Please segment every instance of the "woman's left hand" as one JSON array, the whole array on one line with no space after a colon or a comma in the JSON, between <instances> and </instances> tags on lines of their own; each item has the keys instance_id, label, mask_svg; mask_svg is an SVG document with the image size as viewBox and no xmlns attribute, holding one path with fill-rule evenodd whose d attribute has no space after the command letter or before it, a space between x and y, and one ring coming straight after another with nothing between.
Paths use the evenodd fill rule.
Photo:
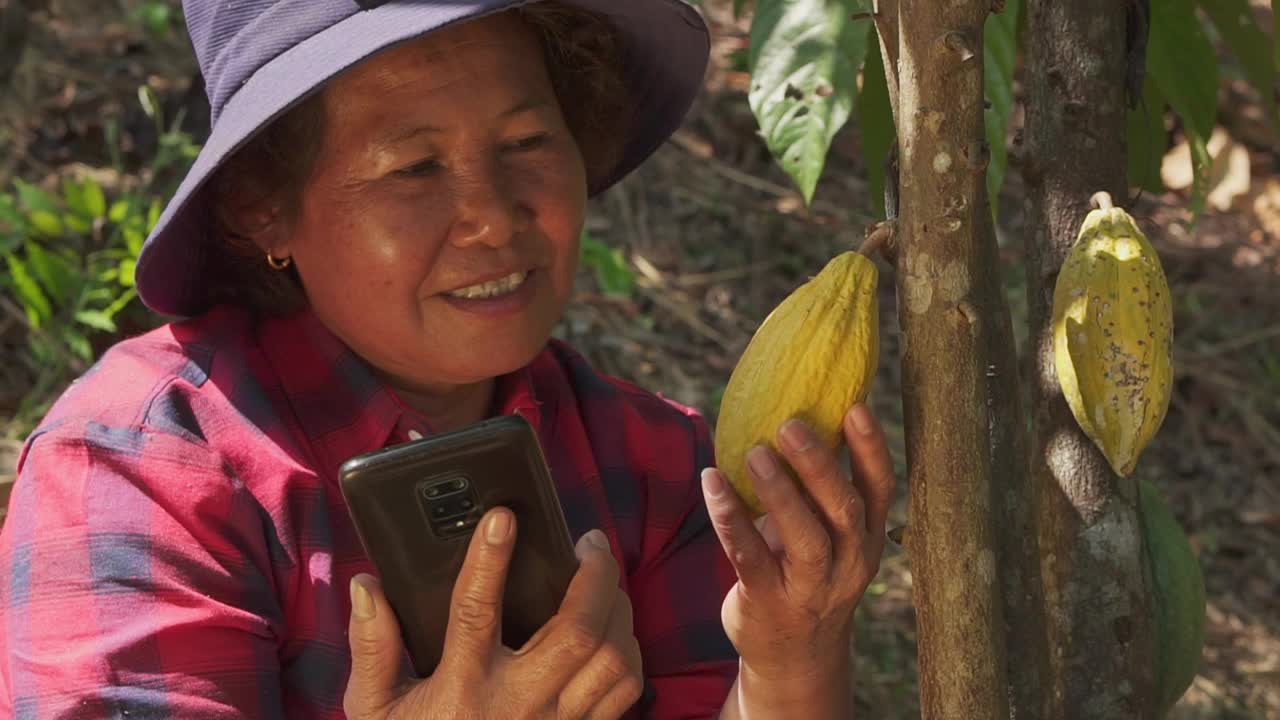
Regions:
<instances>
[{"instance_id":1,"label":"woman's left hand","mask_svg":"<svg viewBox=\"0 0 1280 720\"><path fill-rule=\"evenodd\" d=\"M833 681L848 688L853 610L877 572L884 547L886 520L894 489L893 467L881 429L865 406L858 405L846 415L842 430L851 452L852 475L838 462L836 454L818 442L809 425L794 419L780 427L778 443L803 489L790 479L767 448L757 447L747 455L755 489L768 514L757 528L739 497L715 469L703 470L703 489L715 530L739 577L722 605L722 622L741 659L742 670L772 686L803 693L807 687L821 691Z\"/></svg>"}]
</instances>

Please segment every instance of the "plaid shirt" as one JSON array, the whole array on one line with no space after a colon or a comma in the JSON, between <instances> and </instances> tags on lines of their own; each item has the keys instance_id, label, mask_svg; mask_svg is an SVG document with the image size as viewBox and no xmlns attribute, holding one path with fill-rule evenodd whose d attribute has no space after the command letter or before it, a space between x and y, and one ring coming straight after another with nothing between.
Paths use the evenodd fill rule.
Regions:
<instances>
[{"instance_id":1,"label":"plaid shirt","mask_svg":"<svg viewBox=\"0 0 1280 720\"><path fill-rule=\"evenodd\" d=\"M246 312L221 307L197 319L171 324L117 345L66 391L22 449L7 523L0 534L0 715L21 720L69 717L160 718L339 718L348 672L349 579L357 572L374 572L353 528L337 482L338 465L353 455L409 439L409 431L428 434L427 424L310 314L258 321ZM521 414L537 429L574 539L595 526L605 531L622 569L647 678L645 695L631 715L664 719L714 717L737 673L736 655L720 624L720 604L735 578L711 527L696 478L713 460L709 431L695 411L594 371L570 348L554 338L529 366L498 381L499 412Z\"/></svg>"}]
</instances>

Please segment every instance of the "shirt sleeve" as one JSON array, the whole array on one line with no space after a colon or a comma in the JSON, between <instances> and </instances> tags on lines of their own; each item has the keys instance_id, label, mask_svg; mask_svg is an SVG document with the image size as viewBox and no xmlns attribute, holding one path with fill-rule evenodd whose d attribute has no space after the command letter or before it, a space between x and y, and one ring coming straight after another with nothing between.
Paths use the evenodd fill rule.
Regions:
<instances>
[{"instance_id":1,"label":"shirt sleeve","mask_svg":"<svg viewBox=\"0 0 1280 720\"><path fill-rule=\"evenodd\" d=\"M264 527L265 512L211 450L194 440L134 427L115 428L89 423L71 430L59 429L34 438L21 461L7 520L0 537L0 716L24 719L124 717L208 720L283 718L276 644L280 620Z\"/></svg>"},{"instance_id":2,"label":"shirt sleeve","mask_svg":"<svg viewBox=\"0 0 1280 720\"><path fill-rule=\"evenodd\" d=\"M658 457L671 464L663 476L651 485L646 534L656 540L656 551L630 577L635 632L641 648L648 687L640 705L647 720L691 720L717 717L738 672L738 655L723 629L720 612L723 600L737 579L710 521L701 490L700 471L714 463L712 439L702 418L687 410L679 431L673 429L661 446L691 448L686 453L658 453Z\"/></svg>"}]
</instances>

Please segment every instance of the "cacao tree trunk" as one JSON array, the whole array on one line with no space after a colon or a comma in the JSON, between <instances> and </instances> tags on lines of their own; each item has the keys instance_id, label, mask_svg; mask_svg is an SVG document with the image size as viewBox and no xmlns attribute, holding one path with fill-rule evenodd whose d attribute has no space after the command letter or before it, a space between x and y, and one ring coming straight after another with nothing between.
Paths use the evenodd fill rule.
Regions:
<instances>
[{"instance_id":1,"label":"cacao tree trunk","mask_svg":"<svg viewBox=\"0 0 1280 720\"><path fill-rule=\"evenodd\" d=\"M1136 719L1153 717L1152 637L1140 558L1141 538L1136 517L1136 482L1115 477L1105 459L1078 426L1063 397L1054 371L1051 324L1052 298L1057 274L1096 191L1107 190L1120 206L1127 195L1125 134L1126 4L1112 0L1028 0L1028 100L1026 138L1022 172L1028 188L1027 281L1034 370L1032 374L1033 439L1031 472L1040 491L1037 511L1051 667L1050 718L1078 719L1113 718Z\"/></svg>"},{"instance_id":2,"label":"cacao tree trunk","mask_svg":"<svg viewBox=\"0 0 1280 720\"><path fill-rule=\"evenodd\" d=\"M908 468L909 514L905 543L913 574L914 604L917 613L920 696L924 718L1039 718L1046 665L1031 488L1026 482L1026 448L1010 315L1003 292L985 177L990 148L985 145L982 31L992 0L880 0L877 24L884 55L898 133L899 165L897 272L898 314L903 335L901 360ZM897 32L895 45L885 32Z\"/></svg>"}]
</instances>

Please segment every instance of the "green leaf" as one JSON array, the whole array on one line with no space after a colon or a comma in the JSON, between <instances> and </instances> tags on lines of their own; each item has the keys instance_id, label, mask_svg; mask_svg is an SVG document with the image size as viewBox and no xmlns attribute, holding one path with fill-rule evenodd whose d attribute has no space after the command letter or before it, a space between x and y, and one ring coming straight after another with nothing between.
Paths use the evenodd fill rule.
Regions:
<instances>
[{"instance_id":1,"label":"green leaf","mask_svg":"<svg viewBox=\"0 0 1280 720\"><path fill-rule=\"evenodd\" d=\"M1247 79L1259 92L1264 112L1273 128L1277 127L1277 109L1274 94L1276 64L1270 43L1251 10L1249 0L1200 0L1200 6L1209 17L1234 54L1241 62Z\"/></svg>"},{"instance_id":2,"label":"green leaf","mask_svg":"<svg viewBox=\"0 0 1280 720\"><path fill-rule=\"evenodd\" d=\"M107 207L105 195L101 186L94 179L86 179L84 185L84 193L86 208L89 212L92 219L97 219L105 215Z\"/></svg>"},{"instance_id":3,"label":"green leaf","mask_svg":"<svg viewBox=\"0 0 1280 720\"><path fill-rule=\"evenodd\" d=\"M28 242L25 247L27 262L32 272L39 281L48 297L57 305L63 305L71 301L81 285L81 280L75 270L64 257L46 250L35 242Z\"/></svg>"},{"instance_id":4,"label":"green leaf","mask_svg":"<svg viewBox=\"0 0 1280 720\"><path fill-rule=\"evenodd\" d=\"M10 273L10 278L18 300L23 306L30 324L35 328L41 328L45 321L51 318L53 313L50 303L29 271L25 263L15 255L11 254L5 256Z\"/></svg>"},{"instance_id":5,"label":"green leaf","mask_svg":"<svg viewBox=\"0 0 1280 720\"><path fill-rule=\"evenodd\" d=\"M65 228L78 235L85 236L92 233L93 227L90 221L84 219L84 217L74 213L66 213L62 216L61 220Z\"/></svg>"},{"instance_id":6,"label":"green leaf","mask_svg":"<svg viewBox=\"0 0 1280 720\"><path fill-rule=\"evenodd\" d=\"M126 247L132 256L137 257L145 240L144 234L136 228L127 227L122 231L126 243Z\"/></svg>"},{"instance_id":7,"label":"green leaf","mask_svg":"<svg viewBox=\"0 0 1280 720\"><path fill-rule=\"evenodd\" d=\"M137 297L137 292L132 287L124 292L117 298L103 312L109 317L113 318L131 302Z\"/></svg>"},{"instance_id":8,"label":"green leaf","mask_svg":"<svg viewBox=\"0 0 1280 720\"><path fill-rule=\"evenodd\" d=\"M92 360L92 348L88 338L71 324L66 324L62 326L61 336L64 342L73 354L82 360L88 362Z\"/></svg>"},{"instance_id":9,"label":"green leaf","mask_svg":"<svg viewBox=\"0 0 1280 720\"><path fill-rule=\"evenodd\" d=\"M581 238L580 252L584 264L592 268L597 282L604 293L622 297L630 297L634 290L635 278L620 250L608 246L584 232Z\"/></svg>"},{"instance_id":10,"label":"green leaf","mask_svg":"<svg viewBox=\"0 0 1280 720\"><path fill-rule=\"evenodd\" d=\"M1191 200L1193 214L1198 214L1203 207L1207 191L1207 177L1210 161L1206 143L1214 127L1217 108L1218 64L1214 50L1195 13L1193 0L1162 0L1153 3L1147 67L1160 92L1166 97L1170 106L1181 117L1192 153L1194 179Z\"/></svg>"},{"instance_id":11,"label":"green leaf","mask_svg":"<svg viewBox=\"0 0 1280 720\"><path fill-rule=\"evenodd\" d=\"M136 260L132 258L127 258L120 261L118 268L118 280L121 285L130 288L134 287L135 283Z\"/></svg>"},{"instance_id":12,"label":"green leaf","mask_svg":"<svg viewBox=\"0 0 1280 720\"><path fill-rule=\"evenodd\" d=\"M57 214L44 210L36 210L29 213L29 219L31 227L40 235L51 238L56 238L62 236L64 229L62 221Z\"/></svg>"},{"instance_id":13,"label":"green leaf","mask_svg":"<svg viewBox=\"0 0 1280 720\"><path fill-rule=\"evenodd\" d=\"M850 17L861 6L851 0L757 0L750 35L750 75L749 104L760 126L767 147L800 190L806 203L810 203L824 167L831 140L852 112L856 94L856 73L866 54L867 34L864 26Z\"/></svg>"},{"instance_id":14,"label":"green leaf","mask_svg":"<svg viewBox=\"0 0 1280 720\"><path fill-rule=\"evenodd\" d=\"M868 29L867 50L862 70L863 80L861 92L857 100L856 113L862 152L867 171L872 209L877 217L884 218L886 214L884 201L885 163L896 137L882 57L875 28L871 25Z\"/></svg>"},{"instance_id":15,"label":"green leaf","mask_svg":"<svg viewBox=\"0 0 1280 720\"><path fill-rule=\"evenodd\" d=\"M1018 20L1021 4L1020 0L1007 0L1005 7L1001 12L989 14L984 31L984 83L986 96L992 107L985 112L985 134L991 153L987 171L987 187L990 205L994 216L998 209L998 199L1007 167L1006 135L1013 96L1013 81L1017 36Z\"/></svg>"},{"instance_id":16,"label":"green leaf","mask_svg":"<svg viewBox=\"0 0 1280 720\"><path fill-rule=\"evenodd\" d=\"M154 228L161 216L164 208L164 203L159 197L153 198L148 213L146 227L146 232L150 233Z\"/></svg>"},{"instance_id":17,"label":"green leaf","mask_svg":"<svg viewBox=\"0 0 1280 720\"><path fill-rule=\"evenodd\" d=\"M75 319L83 325L107 332L116 332L117 327L114 321L103 312L90 310L83 310L75 313Z\"/></svg>"},{"instance_id":18,"label":"green leaf","mask_svg":"<svg viewBox=\"0 0 1280 720\"><path fill-rule=\"evenodd\" d=\"M1161 167L1167 144L1167 132L1164 122L1166 101L1149 73L1144 82L1142 101L1137 108L1127 110L1126 118L1128 173L1129 184L1153 193L1160 193L1164 190L1161 175Z\"/></svg>"},{"instance_id":19,"label":"green leaf","mask_svg":"<svg viewBox=\"0 0 1280 720\"><path fill-rule=\"evenodd\" d=\"M61 210L55 198L41 188L26 182L21 179L15 179L14 184L17 190L20 201L28 213L42 211L56 216Z\"/></svg>"},{"instance_id":20,"label":"green leaf","mask_svg":"<svg viewBox=\"0 0 1280 720\"><path fill-rule=\"evenodd\" d=\"M109 209L108 216L109 221L114 224L122 224L131 210L131 201L127 197L114 202Z\"/></svg>"}]
</instances>

